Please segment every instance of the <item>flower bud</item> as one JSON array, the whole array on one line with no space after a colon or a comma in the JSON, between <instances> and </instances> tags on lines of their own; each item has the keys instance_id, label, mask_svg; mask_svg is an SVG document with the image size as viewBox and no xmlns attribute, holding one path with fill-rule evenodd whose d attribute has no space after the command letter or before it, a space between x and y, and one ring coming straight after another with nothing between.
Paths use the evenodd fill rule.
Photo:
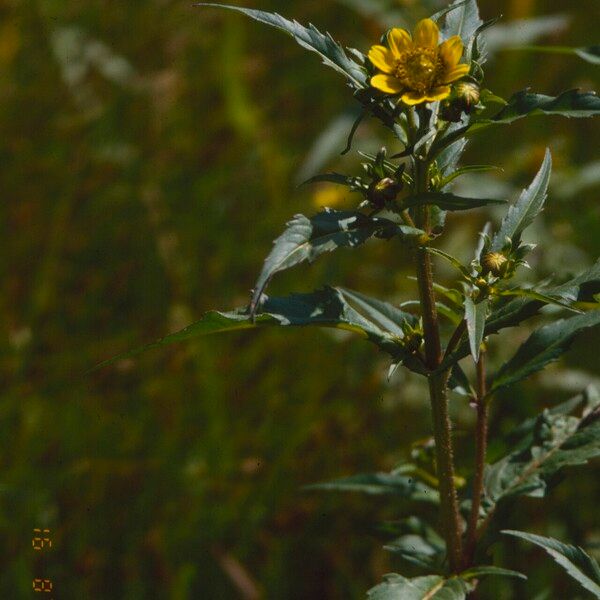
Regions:
<instances>
[{"instance_id":1,"label":"flower bud","mask_svg":"<svg viewBox=\"0 0 600 600\"><path fill-rule=\"evenodd\" d=\"M484 272L488 272L495 276L501 276L503 273L503 268L506 264L508 260L504 254L497 252L489 252L484 255L481 262Z\"/></svg>"},{"instance_id":2,"label":"flower bud","mask_svg":"<svg viewBox=\"0 0 600 600\"><path fill-rule=\"evenodd\" d=\"M480 97L480 88L476 83L469 81L460 81L455 85L451 94L447 100L443 102L441 109L441 117L445 120L453 122L460 121L463 113L469 114L472 113L475 107L479 103Z\"/></svg>"},{"instance_id":3,"label":"flower bud","mask_svg":"<svg viewBox=\"0 0 600 600\"><path fill-rule=\"evenodd\" d=\"M375 207L383 207L386 202L393 201L397 196L402 187L400 183L389 177L385 177L376 182L373 182L369 188L368 193L368 199Z\"/></svg>"},{"instance_id":4,"label":"flower bud","mask_svg":"<svg viewBox=\"0 0 600 600\"><path fill-rule=\"evenodd\" d=\"M480 89L477 84L469 81L461 81L456 84L454 92L457 100L460 104L462 109L465 113L470 114L479 102L480 96Z\"/></svg>"}]
</instances>

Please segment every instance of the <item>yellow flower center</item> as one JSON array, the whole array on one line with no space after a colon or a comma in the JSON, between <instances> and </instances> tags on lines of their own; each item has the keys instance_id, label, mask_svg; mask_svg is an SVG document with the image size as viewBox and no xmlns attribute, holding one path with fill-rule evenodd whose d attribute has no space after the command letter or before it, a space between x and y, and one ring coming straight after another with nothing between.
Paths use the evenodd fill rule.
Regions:
<instances>
[{"instance_id":1,"label":"yellow flower center","mask_svg":"<svg viewBox=\"0 0 600 600\"><path fill-rule=\"evenodd\" d=\"M402 55L398 61L396 67L396 77L409 89L421 92L425 92L433 87L439 74L443 68L436 49L430 48L418 47Z\"/></svg>"}]
</instances>

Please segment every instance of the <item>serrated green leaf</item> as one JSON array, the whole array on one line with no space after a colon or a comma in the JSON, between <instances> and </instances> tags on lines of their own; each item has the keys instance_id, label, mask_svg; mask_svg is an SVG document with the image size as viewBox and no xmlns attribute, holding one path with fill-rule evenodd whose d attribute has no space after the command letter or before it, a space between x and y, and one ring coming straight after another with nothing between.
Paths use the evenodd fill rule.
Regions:
<instances>
[{"instance_id":1,"label":"serrated green leaf","mask_svg":"<svg viewBox=\"0 0 600 600\"><path fill-rule=\"evenodd\" d=\"M460 0L455 0L450 6L445 19L445 24L442 30L443 38L447 39L455 35L459 35L463 41L465 48L469 47L471 41L477 30L483 23L479 15L479 11L476 0L470 0L466 1Z\"/></svg>"},{"instance_id":2,"label":"serrated green leaf","mask_svg":"<svg viewBox=\"0 0 600 600\"><path fill-rule=\"evenodd\" d=\"M273 275L280 271L288 269L305 261L311 262L321 255L341 247L353 248L374 237L389 239L395 235L415 236L417 230L402 225L398 225L387 219L367 216L357 211L339 211L331 209L327 209L310 218L300 214L296 215L288 224L283 234L275 240L273 248L264 262L263 268L256 282L251 303L251 310L253 314L261 296Z\"/></svg>"},{"instance_id":3,"label":"serrated green leaf","mask_svg":"<svg viewBox=\"0 0 600 600\"><path fill-rule=\"evenodd\" d=\"M491 250L497 252L503 249L507 238L512 240L514 246L520 239L521 234L527 226L531 224L541 211L545 202L552 166L552 160L550 152L546 149L545 157L540 169L529 187L524 189L516 203L508 209L507 216L503 219L500 229L492 239Z\"/></svg>"},{"instance_id":4,"label":"serrated green leaf","mask_svg":"<svg viewBox=\"0 0 600 600\"><path fill-rule=\"evenodd\" d=\"M393 553L408 562L426 570L430 573L441 573L444 567L445 557L445 541L431 526L422 519L413 516L403 520L397 524L399 536L384 546L385 550Z\"/></svg>"},{"instance_id":5,"label":"serrated green leaf","mask_svg":"<svg viewBox=\"0 0 600 600\"><path fill-rule=\"evenodd\" d=\"M402 319L406 319L407 323L413 325L417 318L384 302L372 299L373 307L368 313L370 317L366 316L351 306L346 299L346 295L353 296L357 293L338 288L327 287L312 293L268 298L261 304L259 313L252 320L248 307L229 312L212 311L205 314L203 318L180 331L168 335L155 342L116 356L98 365L95 369L101 368L122 359L134 357L148 350L216 333L266 326L314 326L338 328L358 333L388 353L395 360L403 359L403 352L399 341ZM391 327L391 331L384 328L381 323L385 321ZM361 295L363 305L369 304L366 296ZM381 316L375 320L377 306Z\"/></svg>"},{"instance_id":6,"label":"serrated green leaf","mask_svg":"<svg viewBox=\"0 0 600 600\"><path fill-rule=\"evenodd\" d=\"M468 142L469 141L462 137L453 143L444 148L439 154L436 160L440 173L445 174L448 172L453 172L456 168L465 149ZM456 123L452 123L448 129L449 134L458 129L462 126Z\"/></svg>"},{"instance_id":7,"label":"serrated green leaf","mask_svg":"<svg viewBox=\"0 0 600 600\"><path fill-rule=\"evenodd\" d=\"M511 577L523 579L527 579L527 576L519 572L490 565L473 567L460 573L460 577L466 580L474 579L478 579L484 576L498 576Z\"/></svg>"},{"instance_id":8,"label":"serrated green leaf","mask_svg":"<svg viewBox=\"0 0 600 600\"><path fill-rule=\"evenodd\" d=\"M430 150L430 156L438 157L449 147L455 144L462 138L473 135L494 126L510 124L517 120L527 116L544 115L558 115L573 118L582 118L595 116L600 114L600 99L594 92L580 92L576 90L569 90L555 97L523 91L517 93L512 96L499 112L492 117L475 119L467 124L457 124L460 126L448 130L444 136L436 140Z\"/></svg>"},{"instance_id":9,"label":"serrated green leaf","mask_svg":"<svg viewBox=\"0 0 600 600\"><path fill-rule=\"evenodd\" d=\"M450 5L438 11L430 16L430 19L436 22L436 23L440 20L450 12L457 9L465 4L471 0L457 0Z\"/></svg>"},{"instance_id":10,"label":"serrated green leaf","mask_svg":"<svg viewBox=\"0 0 600 600\"><path fill-rule=\"evenodd\" d=\"M515 289L504 290L498 293L502 296L517 297L524 297L534 299L549 305L559 306L560 307L576 313L582 313L582 311L578 309L573 305L562 300L548 295L533 289L523 288L517 288Z\"/></svg>"},{"instance_id":11,"label":"serrated green leaf","mask_svg":"<svg viewBox=\"0 0 600 600\"><path fill-rule=\"evenodd\" d=\"M488 307L488 300L484 300L478 303L473 302L471 298L467 296L464 301L465 313L465 320L466 320L471 354L475 362L479 361L480 350L484 335L486 318Z\"/></svg>"},{"instance_id":12,"label":"serrated green leaf","mask_svg":"<svg viewBox=\"0 0 600 600\"><path fill-rule=\"evenodd\" d=\"M379 326L383 330L399 337L404 337L402 326L407 323L413 326L417 323L417 318L412 314L404 311L391 304L349 289L343 288L337 288L348 305L354 308L371 322Z\"/></svg>"},{"instance_id":13,"label":"serrated green leaf","mask_svg":"<svg viewBox=\"0 0 600 600\"><path fill-rule=\"evenodd\" d=\"M478 198L469 198L458 196L454 194L446 192L426 192L406 198L403 202L403 208L410 208L421 205L435 205L444 210L454 211L461 210L467 210L493 204L502 204L506 202L505 200Z\"/></svg>"},{"instance_id":14,"label":"serrated green leaf","mask_svg":"<svg viewBox=\"0 0 600 600\"><path fill-rule=\"evenodd\" d=\"M595 598L600 598L600 567L595 559L586 553L582 548L562 543L555 539L519 531L511 530L503 530L502 533L523 539L542 548L574 579L583 587L597 597Z\"/></svg>"},{"instance_id":15,"label":"serrated green leaf","mask_svg":"<svg viewBox=\"0 0 600 600\"><path fill-rule=\"evenodd\" d=\"M537 299L522 297L517 297L505 303L496 304L487 320L484 337L499 333L503 329L516 326L528 319L539 314L539 310L543 307L545 303ZM567 302L572 302L586 298L600 287L600 261L597 261L593 266L565 283L558 286L542 289L545 295L562 299ZM470 350L469 343L461 345L443 361L438 369L442 370L446 369L469 354ZM436 292L443 293L445 288L435 286Z\"/></svg>"},{"instance_id":16,"label":"serrated green leaf","mask_svg":"<svg viewBox=\"0 0 600 600\"><path fill-rule=\"evenodd\" d=\"M512 96L505 107L488 121L476 121L471 129L477 129L482 124L508 124L526 116L539 114L558 115L567 117L580 118L594 116L600 114L600 98L593 92L581 92L577 90L569 90L555 97L523 91L517 93Z\"/></svg>"},{"instance_id":17,"label":"serrated green leaf","mask_svg":"<svg viewBox=\"0 0 600 600\"><path fill-rule=\"evenodd\" d=\"M306 28L297 22L288 20L277 14L263 11L215 3L197 3L196 7L208 7L223 8L239 12L255 20L281 30L292 36L300 46L318 54L324 64L334 69L343 75L358 89L366 87L367 72L359 65L348 57L342 46L335 42L330 35L321 33L311 24Z\"/></svg>"},{"instance_id":18,"label":"serrated green leaf","mask_svg":"<svg viewBox=\"0 0 600 600\"><path fill-rule=\"evenodd\" d=\"M487 29L495 25L501 18L500 16L491 19L481 24L476 30L471 38L470 42L465 51L465 56L467 61L474 61L481 66L486 62L487 58L486 40L482 35Z\"/></svg>"},{"instance_id":19,"label":"serrated green leaf","mask_svg":"<svg viewBox=\"0 0 600 600\"><path fill-rule=\"evenodd\" d=\"M467 594L473 587L463 580L458 578L447 579L438 575L431 575L409 579L397 574L389 574L384 576L384 581L380 584L368 591L367 596L368 600L464 600Z\"/></svg>"},{"instance_id":20,"label":"serrated green leaf","mask_svg":"<svg viewBox=\"0 0 600 600\"><path fill-rule=\"evenodd\" d=\"M594 386L590 386L585 391L557 405L547 409L548 415L569 415L589 401L589 395L596 393ZM510 432L510 437L516 439L520 438L519 447L525 448L533 443L533 439L531 435L540 416L528 418L517 427Z\"/></svg>"},{"instance_id":21,"label":"serrated green leaf","mask_svg":"<svg viewBox=\"0 0 600 600\"><path fill-rule=\"evenodd\" d=\"M331 491L358 492L373 495L391 495L413 501L438 504L439 500L439 495L438 491L412 477L392 472L388 473L359 474L326 482L308 485L305 489L310 490Z\"/></svg>"},{"instance_id":22,"label":"serrated green leaf","mask_svg":"<svg viewBox=\"0 0 600 600\"><path fill-rule=\"evenodd\" d=\"M519 443L514 451L499 461L486 467L484 479L484 494L482 500L482 512L486 520L493 514L498 504L510 498L521 495L540 497L545 495L548 481L564 467L584 464L588 461L600 455L600 422L599 415L592 411L581 419L556 411L545 410L536 420L531 432L527 432L523 443Z\"/></svg>"},{"instance_id":23,"label":"serrated green leaf","mask_svg":"<svg viewBox=\"0 0 600 600\"><path fill-rule=\"evenodd\" d=\"M600 324L600 310L596 310L567 319L557 321L544 326L537 330L526 340L513 357L503 365L493 381L490 393L494 393L500 389L523 379L535 372L542 369L551 362L557 359L568 350L575 337L583 330L594 327Z\"/></svg>"}]
</instances>

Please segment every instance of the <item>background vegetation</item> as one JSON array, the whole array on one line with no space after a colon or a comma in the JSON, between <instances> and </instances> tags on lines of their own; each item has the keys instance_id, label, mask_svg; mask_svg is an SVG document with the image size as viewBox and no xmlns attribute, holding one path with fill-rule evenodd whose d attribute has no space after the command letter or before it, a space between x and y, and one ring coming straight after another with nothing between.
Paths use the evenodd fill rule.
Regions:
<instances>
[{"instance_id":1,"label":"background vegetation","mask_svg":"<svg viewBox=\"0 0 600 600\"><path fill-rule=\"evenodd\" d=\"M388 384L386 359L366 345L336 333L263 331L212 338L157 351L86 376L85 371L103 359L189 323L208 309L242 306L271 243L291 214L323 205L353 206L353 200L328 187L297 189L298 178L338 164L344 141L335 134L353 104L342 82L284 36L236 16L167 0L63 2L59 0L0 2L0 232L3 242L0 258L0 596L30 599L32 577L51 577L57 598L358 598L386 572L403 568L380 547L387 538L380 524L406 513L393 499L301 492L303 485L354 473L390 469L430 432L428 402L415 378L399 374ZM535 254L535 269L560 276L587 266L600 254L598 122L547 118L484 134L470 146L468 161L500 164L502 180L482 175L461 185L510 196L533 176L548 145L557 164L549 204L536 235L544 247ZM365 50L400 13L412 21L443 4L432 0L262 0L253 6L317 24L345 43ZM583 478L574 470L541 510L536 499L519 499L506 524L581 544L594 554L600 540L597 516L600 478L590 469ZM600 372L597 338L590 333L563 362L504 394L493 406L492 431L507 432L523 418L594 383ZM400 245L376 243L349 257L342 252L300 271L303 292L327 280L399 302L416 295ZM503 13L505 25L524 18L502 34L519 37L536 28L545 34L535 42L582 46L595 43L598 12L594 3L563 0L481 0L484 19ZM488 85L501 96L527 86L553 95L569 87L598 88L598 67L574 57L504 51L497 51L488 67ZM483 596L491 599L532 598L547 587L551 598L577 598L582 593L540 550L509 539L494 551L502 565L527 571L528 583L492 580ZM493 213L451 216L451 250L468 257L480 225ZM473 412L456 398L458 452L465 467L471 455ZM41 554L30 547L33 527L51 528L53 548ZM386 135L372 123L359 129L360 143L377 149ZM283 275L272 284L272 293L291 291L293 278ZM326 125L329 132L315 149L313 142ZM505 449L492 446L491 459Z\"/></svg>"}]
</instances>

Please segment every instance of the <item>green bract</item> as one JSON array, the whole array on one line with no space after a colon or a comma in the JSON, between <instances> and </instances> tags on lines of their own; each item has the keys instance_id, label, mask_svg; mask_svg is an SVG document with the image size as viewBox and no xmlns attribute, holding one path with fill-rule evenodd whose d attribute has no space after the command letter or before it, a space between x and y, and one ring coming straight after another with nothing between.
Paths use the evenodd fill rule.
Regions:
<instances>
[{"instance_id":1,"label":"green bract","mask_svg":"<svg viewBox=\"0 0 600 600\"><path fill-rule=\"evenodd\" d=\"M406 503L425 503L438 514L430 521L414 517L404 520L386 549L422 572L414 578L392 573L367 593L371 600L465 599L483 576L524 577L520 574L486 563L485 546L497 538L496 507L523 495L543 497L557 472L600 455L600 408L592 391L530 419L517 429L519 438L511 453L493 464L486 464L488 407L495 394L538 371L565 353L578 334L600 325L600 262L569 280L524 284L517 277L534 245L521 240L526 229L541 214L550 190L552 161L549 149L532 183L509 206L500 224L487 226L474 243L474 258L467 266L435 245L444 231L446 211L461 211L506 203L506 198L463 197L447 189L460 175L491 170L493 165L459 165L468 137L527 117L557 115L580 118L600 115L600 100L594 93L569 90L554 97L528 91L516 92L507 101L484 87L485 35L496 21L482 22L475 0L461 0L416 25L413 40L402 30L394 27L372 46L368 59L362 51L349 50L315 28L267 12L217 4L197 5L232 9L289 34L301 46L319 55L323 63L344 76L360 108L349 121L347 152L359 122L369 115L393 132L389 147L374 155L362 152L363 170L355 173L314 173L307 183L326 182L346 186L357 200L353 210L326 208L314 216L293 215L267 256L247 307L229 312L208 312L201 320L154 343L107 361L104 365L151 348L219 332L271 326L337 328L357 333L390 356L390 376L401 365L428 380L435 442L390 473L350 475L329 483L314 484L311 489L387 494ZM371 239L385 243L390 252L403 243L413 258L420 297L398 306L338 286L282 297L269 297L264 293L273 275L341 248L354 249ZM466 487L456 474L448 403L450 390L463 395L476 408L475 469ZM538 536L507 531L543 547L589 591L600 597L600 569L583 550ZM494 334L521 325L535 316L545 319L501 366L488 370L486 363L495 361ZM456 285L446 288L433 280L432 260L442 258L456 269ZM576 50L576 54L597 63L597 46ZM475 369L463 369L463 360L475 362ZM512 338L503 336L503 345L513 348ZM372 77L378 77L379 89L371 86Z\"/></svg>"}]
</instances>

